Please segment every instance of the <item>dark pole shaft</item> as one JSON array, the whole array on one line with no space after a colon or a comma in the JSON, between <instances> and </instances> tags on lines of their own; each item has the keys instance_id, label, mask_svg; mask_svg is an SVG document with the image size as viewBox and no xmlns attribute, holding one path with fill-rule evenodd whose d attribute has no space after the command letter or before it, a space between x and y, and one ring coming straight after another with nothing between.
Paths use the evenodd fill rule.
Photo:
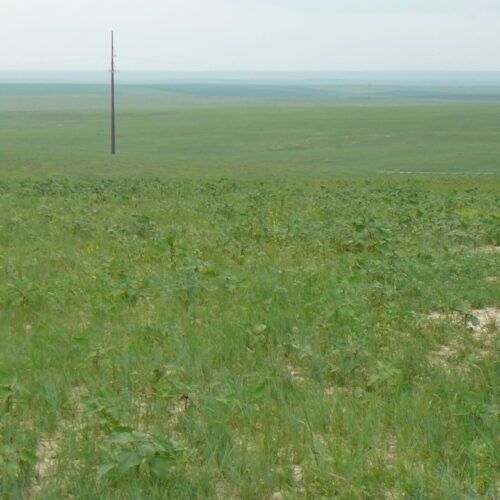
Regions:
<instances>
[{"instance_id":1,"label":"dark pole shaft","mask_svg":"<svg viewBox=\"0 0 500 500\"><path fill-rule=\"evenodd\" d=\"M116 150L115 131L115 99L114 76L114 49L113 32L111 32L111 154L115 154Z\"/></svg>"}]
</instances>

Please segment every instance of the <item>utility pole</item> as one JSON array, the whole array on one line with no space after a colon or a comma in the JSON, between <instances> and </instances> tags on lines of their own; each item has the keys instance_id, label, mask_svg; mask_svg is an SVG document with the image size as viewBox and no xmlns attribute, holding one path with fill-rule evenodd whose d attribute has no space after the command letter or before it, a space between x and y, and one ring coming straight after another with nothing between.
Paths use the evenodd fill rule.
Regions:
<instances>
[{"instance_id":1,"label":"utility pole","mask_svg":"<svg viewBox=\"0 0 500 500\"><path fill-rule=\"evenodd\" d=\"M114 49L113 30L111 33L111 153L113 156L116 152L115 127L115 88L114 77L115 73L114 64Z\"/></svg>"}]
</instances>

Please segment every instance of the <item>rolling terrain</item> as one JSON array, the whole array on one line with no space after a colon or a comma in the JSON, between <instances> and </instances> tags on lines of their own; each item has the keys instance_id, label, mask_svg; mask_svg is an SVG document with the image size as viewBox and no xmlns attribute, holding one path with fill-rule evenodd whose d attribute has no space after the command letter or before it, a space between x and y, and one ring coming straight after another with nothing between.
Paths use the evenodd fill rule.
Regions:
<instances>
[{"instance_id":1,"label":"rolling terrain","mask_svg":"<svg viewBox=\"0 0 500 500\"><path fill-rule=\"evenodd\" d=\"M494 498L498 496L498 374L500 106L497 90L446 88L416 91L408 86L368 89L221 86L215 85L126 86L119 89L118 155L109 156L107 87L96 85L8 85L0 85L0 496L4 498L360 498Z\"/></svg>"}]
</instances>

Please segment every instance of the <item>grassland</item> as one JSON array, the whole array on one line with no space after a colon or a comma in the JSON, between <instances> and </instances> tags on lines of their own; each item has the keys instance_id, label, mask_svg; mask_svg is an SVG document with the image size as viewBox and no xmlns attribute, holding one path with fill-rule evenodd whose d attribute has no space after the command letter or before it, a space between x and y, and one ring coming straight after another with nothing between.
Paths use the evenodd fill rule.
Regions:
<instances>
[{"instance_id":1,"label":"grassland","mask_svg":"<svg viewBox=\"0 0 500 500\"><path fill-rule=\"evenodd\" d=\"M387 171L432 171L465 174L498 172L500 152L500 91L488 90L489 104L478 104L472 91L466 90L453 104L453 92L439 91L442 98L448 97L447 103L434 103L435 93L419 92L421 102L415 102L401 91L354 89L335 106L335 93L312 89L264 88L251 101L249 89L237 87L231 93L223 86L190 87L181 95L177 86L144 88L132 86L118 89L118 156L112 159L109 154L109 117L106 86L0 85L0 175L2 179L44 178L58 176L83 179L124 176L197 179L212 179L226 176L242 179L304 180L386 175Z\"/></svg>"},{"instance_id":2,"label":"grassland","mask_svg":"<svg viewBox=\"0 0 500 500\"><path fill-rule=\"evenodd\" d=\"M498 494L498 324L477 325L476 310L498 307L500 106L493 104L413 104L264 106L161 106L153 112L133 107L121 111L119 156L106 157L105 110L5 110L0 114L0 497L6 498L495 498ZM445 172L449 175L389 174L385 172Z\"/></svg>"}]
</instances>

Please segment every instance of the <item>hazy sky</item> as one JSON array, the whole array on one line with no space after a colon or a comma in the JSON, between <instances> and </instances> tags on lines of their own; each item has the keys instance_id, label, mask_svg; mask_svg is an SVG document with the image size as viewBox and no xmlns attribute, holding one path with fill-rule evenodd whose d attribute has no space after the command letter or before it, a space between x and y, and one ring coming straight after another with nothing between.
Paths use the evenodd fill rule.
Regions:
<instances>
[{"instance_id":1,"label":"hazy sky","mask_svg":"<svg viewBox=\"0 0 500 500\"><path fill-rule=\"evenodd\" d=\"M109 30L115 29L119 69L227 70L500 70L500 0L0 0L0 69L99 69L109 67Z\"/></svg>"}]
</instances>

